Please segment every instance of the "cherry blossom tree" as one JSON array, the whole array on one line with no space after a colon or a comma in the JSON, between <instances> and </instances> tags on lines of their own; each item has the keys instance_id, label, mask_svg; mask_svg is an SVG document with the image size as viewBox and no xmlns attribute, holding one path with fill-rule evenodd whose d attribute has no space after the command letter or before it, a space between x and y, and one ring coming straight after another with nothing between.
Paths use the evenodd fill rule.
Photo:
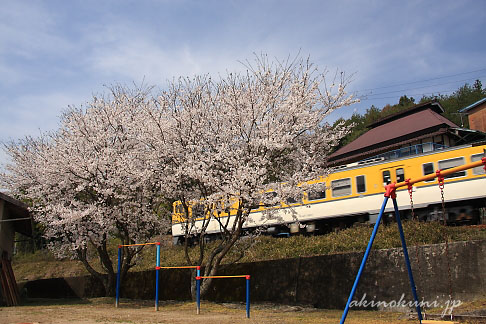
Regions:
<instances>
[{"instance_id":1,"label":"cherry blossom tree","mask_svg":"<svg viewBox=\"0 0 486 324\"><path fill-rule=\"evenodd\" d=\"M216 81L207 76L180 79L171 83L169 89L159 94L156 106L146 107L151 121L147 123L145 138L154 149L152 153L153 168L164 174L164 194L182 202L185 215L183 223L187 264L204 265L204 276L215 275L230 250L241 239L244 224L249 221L249 212L263 204L273 205L290 197L301 197L306 188L305 181L324 175L328 172L326 161L331 149L348 130L341 124L332 128L324 120L332 110L351 104L355 101L345 90L349 80L343 73L336 73L330 83L326 81L327 71L321 72L307 60L298 59L284 62L270 62L265 55L257 58L255 64L247 64L247 73L230 73ZM206 231L210 222L219 222L220 240L208 250L206 242ZM188 252L189 241L196 241L199 247L199 253L196 259L191 258ZM211 283L211 278L203 281L201 291L204 295ZM216 217L227 211L229 205L233 211L234 217ZM196 214L189 211L198 207L205 216L196 220ZM269 212L264 217L279 217ZM268 195L269 190L276 194Z\"/></svg>"},{"instance_id":2,"label":"cherry blossom tree","mask_svg":"<svg viewBox=\"0 0 486 324\"><path fill-rule=\"evenodd\" d=\"M327 71L321 72L307 60L272 62L262 55L243 73L230 73L216 80L206 76L177 79L155 98L150 98L150 91L113 86L110 96L93 98L86 108L71 107L62 115L59 131L7 144L6 149L12 160L2 180L12 192L31 201L35 219L43 225L52 250L59 256L68 255L80 260L92 275L103 281L107 294L113 293L114 269L108 250L108 242L115 239L122 244L144 242L162 231L167 224L155 213L161 199L181 201L185 215L180 226L184 229L186 260L189 265L204 265L205 275L215 275L230 250L241 242L245 224L251 223L250 211L264 205L274 205L290 197L299 199L307 188L306 181L322 176L329 172L326 162L330 150L348 130L344 125L329 126L324 120L331 111L356 101L345 92L349 79L342 73L336 73L329 83ZM124 250L122 277L134 264L137 250ZM208 225L215 223L219 226L219 239L216 244L206 245ZM196 241L200 252L195 260L191 258L188 250L190 241ZM105 276L91 264L90 252L96 252ZM268 209L262 217L269 219L280 216ZM204 280L201 288L204 295L212 280ZM198 218L195 211L200 208L202 217ZM217 217L230 212L232 217Z\"/></svg>"},{"instance_id":3,"label":"cherry blossom tree","mask_svg":"<svg viewBox=\"0 0 486 324\"><path fill-rule=\"evenodd\" d=\"M142 138L145 112L151 103L148 89L130 89L116 85L107 96L94 98L85 108L70 107L62 115L59 129L55 132L43 135L38 138L29 137L6 145L6 150L12 160L2 178L9 190L18 195L31 201L34 219L44 226L50 249L58 256L69 256L81 261L89 272L103 282L107 295L114 292L115 268L108 250L108 242L121 244L144 243L156 234L166 231L168 223L156 213L160 198L160 183L154 179L146 159L151 148L145 144ZM122 276L135 264L136 255L141 249L127 249L123 251ZM102 271L93 265L95 259L92 254L97 255Z\"/></svg>"}]
</instances>

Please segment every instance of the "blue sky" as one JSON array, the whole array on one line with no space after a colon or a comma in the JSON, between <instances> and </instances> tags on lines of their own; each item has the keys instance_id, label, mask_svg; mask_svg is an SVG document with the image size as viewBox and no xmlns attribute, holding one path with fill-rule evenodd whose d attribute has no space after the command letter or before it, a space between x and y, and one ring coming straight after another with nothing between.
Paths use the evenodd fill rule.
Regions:
<instances>
[{"instance_id":1,"label":"blue sky","mask_svg":"<svg viewBox=\"0 0 486 324\"><path fill-rule=\"evenodd\" d=\"M69 105L81 106L94 94L104 92L104 85L142 83L163 88L167 80L175 77L209 73L213 75L245 69L240 62L253 59L253 53L265 53L280 60L298 54L308 57L321 68L340 69L354 75L350 89L364 98L362 102L335 113L330 119L349 116L355 111L362 113L373 104L379 108L388 103L396 103L401 95L406 94L419 99L423 93L449 93L466 82L472 83L479 78L486 85L486 1L429 0L425 1L305 1L251 1L186 1L158 0L69 1L1 0L0 12L0 142L20 138L57 128L60 112ZM6 162L5 154L0 151L0 163Z\"/></svg>"}]
</instances>

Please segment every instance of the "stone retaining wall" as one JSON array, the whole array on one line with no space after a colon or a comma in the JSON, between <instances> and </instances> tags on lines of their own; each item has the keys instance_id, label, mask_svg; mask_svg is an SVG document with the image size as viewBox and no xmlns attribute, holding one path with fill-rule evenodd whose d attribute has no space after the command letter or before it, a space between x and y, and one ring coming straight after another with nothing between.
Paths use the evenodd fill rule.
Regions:
<instances>
[{"instance_id":1,"label":"stone retaining wall","mask_svg":"<svg viewBox=\"0 0 486 324\"><path fill-rule=\"evenodd\" d=\"M257 262L234 265L220 271L219 275L251 274L251 299L255 302L269 302L289 304L306 304L321 308L340 308L344 307L364 253L362 252ZM443 301L448 299L449 291L449 267L452 281L453 299L458 300L468 300L486 294L486 241L449 243L449 265L447 261L445 244L423 246L418 248L410 247L409 252L419 295L427 301ZM385 301L398 300L404 292L406 301L412 300L407 273L401 248L371 251L355 297L359 301L366 292L367 300ZM64 298L69 297L92 297L101 296L103 292L102 286L89 276L76 278L61 278L31 281L22 285L28 297ZM190 300L190 282L192 275L189 269L160 270L160 290L159 295L161 300ZM121 285L121 297L139 299L153 299L155 295L155 271L149 271L130 273ZM234 279L215 280L205 299L215 301L245 301L245 281L242 277Z\"/></svg>"}]
</instances>

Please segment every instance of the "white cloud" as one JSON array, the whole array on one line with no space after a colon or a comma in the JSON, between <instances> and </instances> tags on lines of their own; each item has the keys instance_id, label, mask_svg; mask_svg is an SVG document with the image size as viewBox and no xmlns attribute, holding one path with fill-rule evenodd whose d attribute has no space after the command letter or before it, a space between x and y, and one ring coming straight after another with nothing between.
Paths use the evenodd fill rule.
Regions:
<instances>
[{"instance_id":1,"label":"white cloud","mask_svg":"<svg viewBox=\"0 0 486 324\"><path fill-rule=\"evenodd\" d=\"M122 26L114 24L106 27L98 26L92 26L89 32L84 32L83 46L88 49L83 61L84 66L90 73L97 74L103 78L114 78L119 81L120 79L138 82L145 81L152 84L163 85L169 79L181 76L190 76L202 74L211 74L224 73L228 70L242 70L243 66L237 59L244 59L248 57L241 57L241 51L220 49L209 47L198 48L191 46L189 42L179 42L171 43L165 40L146 33L142 29L127 24Z\"/></svg>"}]
</instances>

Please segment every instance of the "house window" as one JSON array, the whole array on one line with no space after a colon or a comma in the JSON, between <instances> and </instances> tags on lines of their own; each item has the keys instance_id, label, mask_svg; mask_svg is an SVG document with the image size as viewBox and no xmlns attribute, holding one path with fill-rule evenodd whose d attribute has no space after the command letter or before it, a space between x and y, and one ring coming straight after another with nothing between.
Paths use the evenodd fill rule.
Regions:
<instances>
[{"instance_id":1,"label":"house window","mask_svg":"<svg viewBox=\"0 0 486 324\"><path fill-rule=\"evenodd\" d=\"M351 194L351 179L349 178L344 178L346 179L341 179L332 181L331 184L332 191L333 197L339 197L349 195Z\"/></svg>"},{"instance_id":2,"label":"house window","mask_svg":"<svg viewBox=\"0 0 486 324\"><path fill-rule=\"evenodd\" d=\"M363 175L361 175L356 177L356 183L357 193L364 193L366 191L365 176Z\"/></svg>"}]
</instances>

